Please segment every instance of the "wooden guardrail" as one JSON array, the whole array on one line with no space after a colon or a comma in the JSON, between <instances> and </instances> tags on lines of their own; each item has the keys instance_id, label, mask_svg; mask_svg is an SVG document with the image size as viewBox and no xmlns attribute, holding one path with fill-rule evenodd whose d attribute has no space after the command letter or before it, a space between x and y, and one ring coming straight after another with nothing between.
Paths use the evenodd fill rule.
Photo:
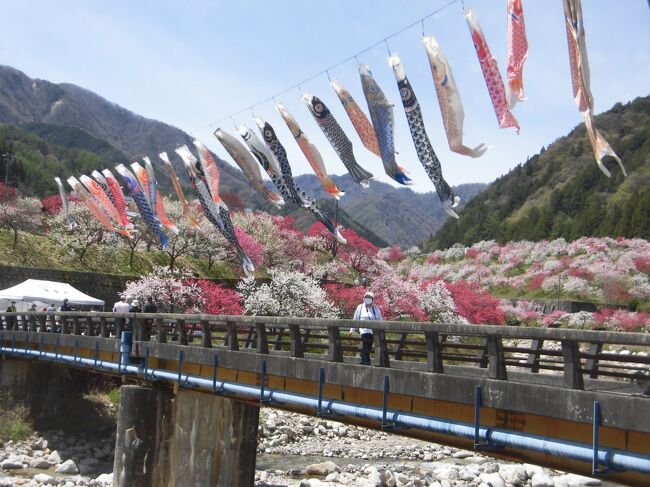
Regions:
<instances>
[{"instance_id":1,"label":"wooden guardrail","mask_svg":"<svg viewBox=\"0 0 650 487\"><path fill-rule=\"evenodd\" d=\"M366 323L374 330L374 365L443 373L458 366L486 369L486 377L505 381L513 373L527 373L532 382L541 373L562 374L564 388L584 389L584 377L636 381L650 381L650 334L602 331L457 324L383 321ZM210 348L217 347L235 351L247 350L263 354L280 354L298 358L306 357L336 362L350 361L359 349L359 335L349 333L349 328L359 326L359 321L346 320L195 314L165 314L86 312L1 312L0 317L0 340L9 341L11 330L119 338L122 330L133 330L135 341L152 341ZM631 351L626 354L616 353L622 346Z\"/></svg>"}]
</instances>

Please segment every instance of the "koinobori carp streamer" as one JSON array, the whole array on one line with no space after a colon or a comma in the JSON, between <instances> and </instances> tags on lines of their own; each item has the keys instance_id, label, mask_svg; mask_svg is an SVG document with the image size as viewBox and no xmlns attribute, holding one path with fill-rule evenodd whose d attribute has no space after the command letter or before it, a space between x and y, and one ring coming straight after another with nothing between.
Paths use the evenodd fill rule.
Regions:
<instances>
[{"instance_id":1,"label":"koinobori carp streamer","mask_svg":"<svg viewBox=\"0 0 650 487\"><path fill-rule=\"evenodd\" d=\"M202 209L205 216L236 250L242 269L246 275L252 275L255 270L254 265L241 246L238 240L230 219L226 205L221 201L217 204L211 195L197 159L191 152L188 147L184 145L174 150L181 158L187 170L191 182L199 197L199 201Z\"/></svg>"},{"instance_id":2,"label":"koinobori carp streamer","mask_svg":"<svg viewBox=\"0 0 650 487\"><path fill-rule=\"evenodd\" d=\"M121 227L121 221L119 213L107 195L98 183L86 175L81 175L79 179L81 183L85 186L98 207L112 220L112 224L117 228Z\"/></svg>"},{"instance_id":3,"label":"koinobori carp streamer","mask_svg":"<svg viewBox=\"0 0 650 487\"><path fill-rule=\"evenodd\" d=\"M143 190L140 185L136 176L123 164L117 164L116 169L122 178L130 193L146 226L151 230L154 235L158 236L162 249L166 248L169 242L168 236L164 233L160 227L160 222L155 216L154 212L146 198Z\"/></svg>"},{"instance_id":4,"label":"koinobori carp streamer","mask_svg":"<svg viewBox=\"0 0 650 487\"><path fill-rule=\"evenodd\" d=\"M262 132L265 143L283 169L283 179L287 182L294 184L296 191L301 191L295 184L292 177L286 151L277 137L272 127L258 116L255 120ZM302 206L304 210L310 213L324 225L335 237L341 244L348 243L336 227L331 221L313 201L309 198L310 206ZM293 193L287 193L286 197L300 206L303 197L297 196ZM288 167L288 173L285 174L284 166Z\"/></svg>"},{"instance_id":5,"label":"koinobori carp streamer","mask_svg":"<svg viewBox=\"0 0 650 487\"><path fill-rule=\"evenodd\" d=\"M500 128L514 127L518 133L520 129L518 121L510 111L508 107L504 85L498 66L497 61L491 53L487 41L476 16L472 9L466 8L464 13L483 74L491 100Z\"/></svg>"},{"instance_id":6,"label":"koinobori carp streamer","mask_svg":"<svg viewBox=\"0 0 650 487\"><path fill-rule=\"evenodd\" d=\"M333 147L354 181L365 188L369 187L369 181L374 178L372 174L364 169L358 164L354 155L352 143L324 103L318 97L308 94L304 94L301 98L318 124L328 140Z\"/></svg>"},{"instance_id":7,"label":"koinobori carp streamer","mask_svg":"<svg viewBox=\"0 0 650 487\"><path fill-rule=\"evenodd\" d=\"M62 203L62 207L64 212L64 214L68 223L68 227L71 229L76 226L76 222L71 217L69 211L69 201L62 182L59 177L55 177L54 179L58 187L59 192Z\"/></svg>"},{"instance_id":8,"label":"koinobori carp streamer","mask_svg":"<svg viewBox=\"0 0 650 487\"><path fill-rule=\"evenodd\" d=\"M125 228L127 228L132 225L128 217L126 210L126 201L121 187L111 171L108 169L103 169L102 173L113 196L115 202L115 206L119 212L122 223Z\"/></svg>"},{"instance_id":9,"label":"koinobori carp streamer","mask_svg":"<svg viewBox=\"0 0 650 487\"><path fill-rule=\"evenodd\" d=\"M287 125L304 155L327 193L338 199L344 194L337 186L327 173L323 159L319 151L302 130L296 121L284 105L277 103L276 108Z\"/></svg>"},{"instance_id":10,"label":"koinobori carp streamer","mask_svg":"<svg viewBox=\"0 0 650 487\"><path fill-rule=\"evenodd\" d=\"M459 154L475 158L480 157L486 152L487 148L483 143L473 148L463 145L464 112L462 102L448 61L444 53L434 37L425 35L422 40L426 50L429 62L443 122L450 150Z\"/></svg>"},{"instance_id":11,"label":"koinobori carp streamer","mask_svg":"<svg viewBox=\"0 0 650 487\"><path fill-rule=\"evenodd\" d=\"M292 199L287 186L284 182L282 176L281 171L277 162L253 130L249 129L246 125L243 124L238 127L238 132L253 155L269 176L277 189L285 200L291 201Z\"/></svg>"},{"instance_id":12,"label":"koinobori carp streamer","mask_svg":"<svg viewBox=\"0 0 650 487\"><path fill-rule=\"evenodd\" d=\"M153 211L158 221L175 234L179 234L179 230L175 224L168 219L163 201L157 189L157 185L152 184L153 172L143 167L139 163L135 162L131 164L131 169L140 183L142 191L150 207ZM151 192L155 189L155 193ZM148 166L151 166L150 161Z\"/></svg>"},{"instance_id":13,"label":"koinobori carp streamer","mask_svg":"<svg viewBox=\"0 0 650 487\"><path fill-rule=\"evenodd\" d=\"M611 176L610 171L602 164L603 157L610 156L616 160L625 176L626 172L621 160L601 134L594 126L593 119L594 102L590 87L590 72L586 47L586 43L581 4L581 0L564 0L564 7L571 73L573 92L574 98L579 110L583 115L587 132L598 166L607 177Z\"/></svg>"},{"instance_id":14,"label":"koinobori carp streamer","mask_svg":"<svg viewBox=\"0 0 650 487\"><path fill-rule=\"evenodd\" d=\"M86 206L94 217L108 230L112 232L119 233L125 236L129 236L129 234L126 230L120 229L115 227L106 213L100 208L87 190L83 186L79 180L73 176L72 176L67 179L68 183L79 198Z\"/></svg>"},{"instance_id":15,"label":"koinobori carp streamer","mask_svg":"<svg viewBox=\"0 0 650 487\"><path fill-rule=\"evenodd\" d=\"M238 139L223 130L219 128L214 132L215 136L240 168L251 186L269 202L280 209L284 204L284 199L278 194L268 189L265 185L259 167L250 153Z\"/></svg>"},{"instance_id":16,"label":"koinobori carp streamer","mask_svg":"<svg viewBox=\"0 0 650 487\"><path fill-rule=\"evenodd\" d=\"M422 115L419 103L405 73L401 60L397 55L390 56L388 61L394 72L409 127L418 157L426 172L433 184L446 213L458 219L458 215L450 208L457 206L460 201L459 197L454 195L453 191L442 175L441 164L431 144L425 129Z\"/></svg>"},{"instance_id":17,"label":"koinobori carp streamer","mask_svg":"<svg viewBox=\"0 0 650 487\"><path fill-rule=\"evenodd\" d=\"M385 172L388 176L397 182L404 185L411 185L415 183L406 175L404 169L398 166L395 157L395 124L394 119L393 104L389 102L374 78L368 66L364 64L359 64L359 70L362 87L378 143Z\"/></svg>"},{"instance_id":18,"label":"koinobori carp streamer","mask_svg":"<svg viewBox=\"0 0 650 487\"><path fill-rule=\"evenodd\" d=\"M218 205L225 205L221 199L219 193L220 174L217 165L208 148L203 143L198 140L193 140L193 144L195 145L206 182L213 200Z\"/></svg>"},{"instance_id":19,"label":"koinobori carp streamer","mask_svg":"<svg viewBox=\"0 0 650 487\"><path fill-rule=\"evenodd\" d=\"M201 226L195 217L185 196L182 187L169 158L167 152L160 152L159 157L163 162L170 178L178 198L183 208L183 214L190 222L193 226L197 227Z\"/></svg>"},{"instance_id":20,"label":"koinobori carp streamer","mask_svg":"<svg viewBox=\"0 0 650 487\"><path fill-rule=\"evenodd\" d=\"M358 135L364 146L371 152L381 158L381 154L374 128L366 115L348 91L338 80L331 80L330 84L334 89Z\"/></svg>"},{"instance_id":21,"label":"koinobori carp streamer","mask_svg":"<svg viewBox=\"0 0 650 487\"><path fill-rule=\"evenodd\" d=\"M152 208L157 208L157 200L159 192L157 188L157 182L155 177L153 165L149 157L145 156L143 159L148 176L148 187L143 189L149 196L149 200L151 204Z\"/></svg>"},{"instance_id":22,"label":"koinobori carp streamer","mask_svg":"<svg viewBox=\"0 0 650 487\"><path fill-rule=\"evenodd\" d=\"M523 74L523 66L528 54L528 44L526 34L523 9L522 0L507 0L508 30L508 54L507 75L508 81L507 92L508 106L511 110L518 101L524 101Z\"/></svg>"},{"instance_id":23,"label":"koinobori carp streamer","mask_svg":"<svg viewBox=\"0 0 650 487\"><path fill-rule=\"evenodd\" d=\"M288 199L303 207L309 207L313 202L309 196L297 186L293 178L292 172L285 149L278 139L272 126L267 122L256 116L255 121L259 128L262 134L264 142L281 171L282 179L289 193ZM288 196L282 195L286 198Z\"/></svg>"}]
</instances>

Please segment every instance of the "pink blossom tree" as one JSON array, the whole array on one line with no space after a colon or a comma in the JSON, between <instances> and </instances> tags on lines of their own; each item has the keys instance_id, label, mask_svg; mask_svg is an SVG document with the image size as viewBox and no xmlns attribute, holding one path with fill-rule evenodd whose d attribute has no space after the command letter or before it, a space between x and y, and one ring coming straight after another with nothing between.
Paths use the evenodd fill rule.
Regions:
<instances>
[{"instance_id":1,"label":"pink blossom tree","mask_svg":"<svg viewBox=\"0 0 650 487\"><path fill-rule=\"evenodd\" d=\"M195 282L188 279L190 275L180 272L174 272L165 267L155 267L151 273L136 280L128 282L125 288L119 295L125 300L136 299L144 303L148 297L152 299L159 312L196 312L205 308L205 300L201 287Z\"/></svg>"}]
</instances>

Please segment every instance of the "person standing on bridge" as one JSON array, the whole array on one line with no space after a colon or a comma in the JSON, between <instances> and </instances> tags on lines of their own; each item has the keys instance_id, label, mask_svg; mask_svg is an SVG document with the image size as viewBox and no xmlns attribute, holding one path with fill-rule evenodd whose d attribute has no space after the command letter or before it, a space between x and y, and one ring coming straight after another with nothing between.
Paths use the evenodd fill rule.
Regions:
<instances>
[{"instance_id":1,"label":"person standing on bridge","mask_svg":"<svg viewBox=\"0 0 650 487\"><path fill-rule=\"evenodd\" d=\"M14 316L10 316L12 317L7 316L5 318L7 330L13 330L16 325L16 317ZM9 313L13 313L17 312L16 303L16 301L12 300L10 304L11 305L7 307L5 311ZM0 328L1 330L1 325Z\"/></svg>"},{"instance_id":2,"label":"person standing on bridge","mask_svg":"<svg viewBox=\"0 0 650 487\"><path fill-rule=\"evenodd\" d=\"M364 294L364 302L359 305L355 311L353 319L361 321L381 321L382 317L380 309L374 302L374 294L369 291ZM364 365L371 365L370 354L372 350L373 340L373 332L371 328L358 327L360 328L351 328L350 332L353 333L358 331L360 333L362 345L360 355L361 360L360 363Z\"/></svg>"}]
</instances>

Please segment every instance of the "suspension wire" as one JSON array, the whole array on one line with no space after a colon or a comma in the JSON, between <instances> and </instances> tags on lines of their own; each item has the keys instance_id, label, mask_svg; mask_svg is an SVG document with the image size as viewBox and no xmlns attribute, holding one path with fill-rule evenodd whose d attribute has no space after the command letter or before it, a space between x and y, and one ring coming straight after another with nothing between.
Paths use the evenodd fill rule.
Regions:
<instances>
[{"instance_id":1,"label":"suspension wire","mask_svg":"<svg viewBox=\"0 0 650 487\"><path fill-rule=\"evenodd\" d=\"M256 102L213 122L209 123L190 132L190 136L194 134L221 122L232 118L248 111L254 116L253 108L271 101L275 102L276 98L290 91L301 88L301 86L321 76L326 75L331 80L329 71L334 69L353 60L359 65L359 56L368 52L380 45L384 43L390 56L391 54L390 48L387 41L395 37L419 24L422 26L422 30L424 35L424 21L454 4L460 2L464 9L464 0L450 0L439 8L381 39L373 44L338 62L329 66L318 72L272 95L259 100Z\"/></svg>"}]
</instances>

